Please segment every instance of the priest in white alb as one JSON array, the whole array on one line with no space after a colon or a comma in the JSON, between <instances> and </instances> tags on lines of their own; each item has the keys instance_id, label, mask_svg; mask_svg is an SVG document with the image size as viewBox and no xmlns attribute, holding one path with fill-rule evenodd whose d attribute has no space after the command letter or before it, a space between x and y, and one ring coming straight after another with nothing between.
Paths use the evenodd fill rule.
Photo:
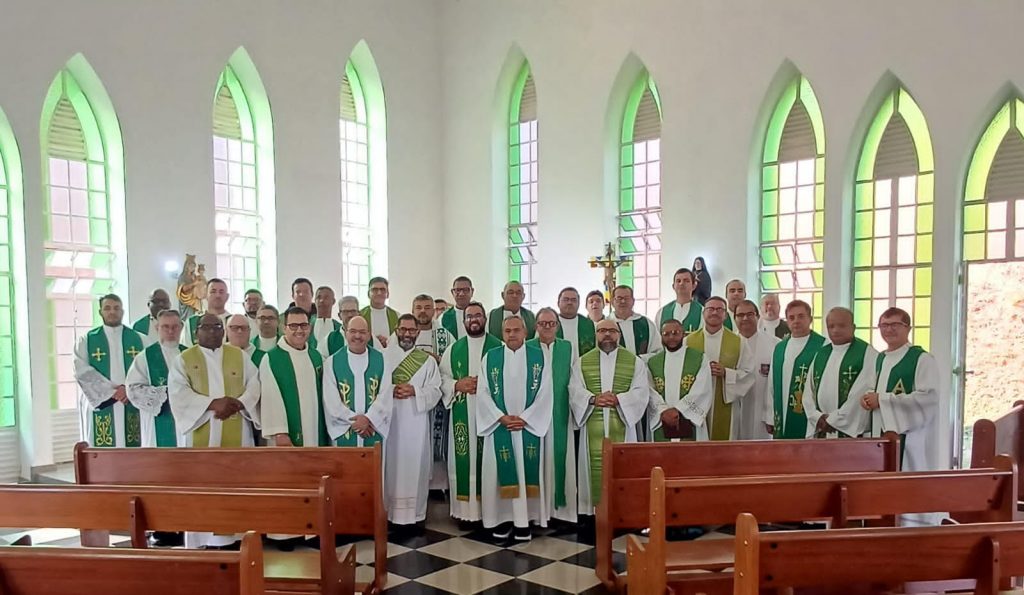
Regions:
<instances>
[{"instance_id":1,"label":"priest in white alb","mask_svg":"<svg viewBox=\"0 0 1024 595\"><path fill-rule=\"evenodd\" d=\"M183 324L179 313L174 310L164 310L157 316L158 342L150 345L137 356L129 370L125 381L128 399L140 411L142 445L148 447L177 447L185 442L177 430L169 402L167 385L170 365L185 348L179 343Z\"/></svg>"},{"instance_id":2,"label":"priest in white alb","mask_svg":"<svg viewBox=\"0 0 1024 595\"><path fill-rule=\"evenodd\" d=\"M620 330L620 344L628 351L638 356L644 356L655 353L661 349L660 332L652 320L634 311L635 300L632 287L621 285L615 288L612 295L613 315L613 320L617 323Z\"/></svg>"},{"instance_id":3,"label":"priest in white alb","mask_svg":"<svg viewBox=\"0 0 1024 595\"><path fill-rule=\"evenodd\" d=\"M689 268L680 268L675 273L673 279L673 288L676 298L661 308L656 315L655 320L659 327L663 327L664 323L673 319L680 321L686 334L696 331L702 324L702 308L701 304L692 299L696 283L695 275Z\"/></svg>"},{"instance_id":4,"label":"priest in white alb","mask_svg":"<svg viewBox=\"0 0 1024 595\"><path fill-rule=\"evenodd\" d=\"M545 369L543 352L539 347L525 345L527 332L525 323L520 317L509 317L502 322L504 346L493 348L485 354L482 365L483 381L478 385L477 421L478 435L484 438L482 453L481 506L484 528L494 529L492 536L503 541L514 532L514 539L521 542L531 540L530 523L546 528L550 513L547 506L544 472L545 451L544 438L550 427L552 415L552 390L550 372Z\"/></svg>"},{"instance_id":5,"label":"priest in white alb","mask_svg":"<svg viewBox=\"0 0 1024 595\"><path fill-rule=\"evenodd\" d=\"M262 389L261 408L262 431L269 443L278 446L314 447L331 445L326 428L321 396L324 364L322 355L307 342L310 329L308 313L299 307L291 307L284 313L285 325L284 335L277 346L269 351L261 360L259 371Z\"/></svg>"},{"instance_id":6,"label":"priest in white alb","mask_svg":"<svg viewBox=\"0 0 1024 595\"><path fill-rule=\"evenodd\" d=\"M456 340L466 336L466 330L464 316L465 309L473 299L474 289L470 277L460 276L453 281L451 292L453 299L453 306L443 313L440 320L441 324L452 336Z\"/></svg>"},{"instance_id":7,"label":"priest in white alb","mask_svg":"<svg viewBox=\"0 0 1024 595\"><path fill-rule=\"evenodd\" d=\"M826 339L811 329L812 314L810 305L801 300L793 300L786 306L785 313L791 334L777 345L774 351L766 397L764 420L768 431L772 432L775 439L805 439L808 423L804 406L803 395L814 357L823 346Z\"/></svg>"},{"instance_id":8,"label":"priest in white alb","mask_svg":"<svg viewBox=\"0 0 1024 595\"><path fill-rule=\"evenodd\" d=\"M322 400L326 426L330 437L336 446L373 446L380 443L386 445L392 413L392 388L389 376L385 374L384 358L381 352L370 347L368 343L371 339L369 326L365 319L357 317L349 321L346 327L346 347L328 358L324 365Z\"/></svg>"},{"instance_id":9,"label":"priest in white alb","mask_svg":"<svg viewBox=\"0 0 1024 595\"><path fill-rule=\"evenodd\" d=\"M673 318L662 324L661 335L663 350L652 356L646 362L650 375L651 384L648 411L648 425L651 432L650 441L661 442L684 439L705 441L709 439L707 423L707 413L714 397L714 384L709 361L703 353L684 344L685 333L683 323ZM683 429L687 427L686 421L692 424L692 435Z\"/></svg>"},{"instance_id":10,"label":"priest in white alb","mask_svg":"<svg viewBox=\"0 0 1024 595\"><path fill-rule=\"evenodd\" d=\"M736 307L736 321L739 333L746 349L753 359L753 370L751 374L755 378L747 391L737 397L740 414L736 439L745 440L758 440L771 439L773 435L768 432L763 419L766 402L767 386L774 349L780 340L773 334L760 330L760 314L755 303L749 300L745 300Z\"/></svg>"},{"instance_id":11,"label":"priest in white alb","mask_svg":"<svg viewBox=\"0 0 1024 595\"><path fill-rule=\"evenodd\" d=\"M572 347L574 360L596 347L596 339L594 322L587 317L579 314L580 302L580 295L574 287L565 287L558 295L558 323L557 338L568 340Z\"/></svg>"},{"instance_id":12,"label":"priest in white alb","mask_svg":"<svg viewBox=\"0 0 1024 595\"><path fill-rule=\"evenodd\" d=\"M310 320L311 326L308 341L312 347L316 350L325 358L343 348L345 344L340 321L333 319L334 306L336 301L333 289L324 285L316 290L314 302L317 314Z\"/></svg>"}]
</instances>

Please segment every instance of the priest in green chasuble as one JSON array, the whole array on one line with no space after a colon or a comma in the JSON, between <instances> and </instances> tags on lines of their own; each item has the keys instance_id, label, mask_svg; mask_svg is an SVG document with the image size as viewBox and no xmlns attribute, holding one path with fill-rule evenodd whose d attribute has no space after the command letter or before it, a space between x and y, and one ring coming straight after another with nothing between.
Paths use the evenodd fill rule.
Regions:
<instances>
[{"instance_id":1,"label":"priest in green chasuble","mask_svg":"<svg viewBox=\"0 0 1024 595\"><path fill-rule=\"evenodd\" d=\"M777 439L803 439L807 436L808 424L803 397L814 357L825 343L825 339L811 329L812 314L810 305L801 300L793 300L786 306L785 315L791 334L775 347L767 390L764 422L768 431Z\"/></svg>"},{"instance_id":2,"label":"priest in green chasuble","mask_svg":"<svg viewBox=\"0 0 1024 595\"><path fill-rule=\"evenodd\" d=\"M308 344L310 325L308 313L299 307L292 307L285 311L284 336L279 340L278 345L262 357L259 370L262 389L261 410L262 430L269 443L277 446L315 447L331 445L326 426L321 395L323 387L324 365L323 356Z\"/></svg>"},{"instance_id":3,"label":"priest in green chasuble","mask_svg":"<svg viewBox=\"0 0 1024 595\"><path fill-rule=\"evenodd\" d=\"M574 431L578 429L571 413L569 386L579 361L574 355L573 345L567 340L555 337L560 324L559 316L553 309L545 307L537 312L537 336L526 344L539 348L544 356L544 365L551 375L552 391L552 425L544 440L544 458L546 507L553 518L572 523L577 522L578 497L577 492L577 468Z\"/></svg>"},{"instance_id":4,"label":"priest in green chasuble","mask_svg":"<svg viewBox=\"0 0 1024 595\"><path fill-rule=\"evenodd\" d=\"M654 323L648 318L634 311L635 300L632 287L624 285L619 285L613 291L612 303L613 307L613 319L618 325L620 332L620 345L634 355L641 356L655 353L661 349L660 334Z\"/></svg>"},{"instance_id":5,"label":"priest in green chasuble","mask_svg":"<svg viewBox=\"0 0 1024 595\"><path fill-rule=\"evenodd\" d=\"M755 380L753 357L752 353L740 336L724 327L724 321L727 314L726 300L717 296L711 296L705 303L702 311L704 323L701 328L687 336L685 342L687 347L704 353L708 359L714 381L714 397L706 413L709 438L713 440L739 439L741 424L741 409L735 405L737 400L748 393Z\"/></svg>"},{"instance_id":6,"label":"priest in green chasuble","mask_svg":"<svg viewBox=\"0 0 1024 595\"><path fill-rule=\"evenodd\" d=\"M383 353L369 346L371 338L369 325L363 317L355 317L348 322L346 329L346 347L328 358L324 363L322 398L326 425L331 439L336 446L371 446L380 443L386 444L392 413L393 389L390 377L386 374Z\"/></svg>"},{"instance_id":7,"label":"priest in green chasuble","mask_svg":"<svg viewBox=\"0 0 1024 595\"><path fill-rule=\"evenodd\" d=\"M525 289L519 281L509 281L505 285L501 293L503 304L491 310L488 317L487 332L499 339L503 336L502 325L504 319L515 316L522 318L527 330L527 338L533 338L535 331L535 313L522 306L525 296Z\"/></svg>"},{"instance_id":8,"label":"priest in green chasuble","mask_svg":"<svg viewBox=\"0 0 1024 595\"><path fill-rule=\"evenodd\" d=\"M369 280L368 297L371 303L358 314L368 323L371 334L370 347L381 350L387 346L390 336L397 326L399 314L396 310L386 305L389 295L389 281L383 277L375 277Z\"/></svg>"},{"instance_id":9,"label":"priest in green chasuble","mask_svg":"<svg viewBox=\"0 0 1024 595\"><path fill-rule=\"evenodd\" d=\"M675 273L673 279L673 287L676 297L673 301L665 305L659 310L655 320L661 328L665 322L673 319L681 322L685 333L689 334L697 330L702 324L702 305L692 299L695 287L695 275L687 268L680 268Z\"/></svg>"},{"instance_id":10,"label":"priest in green chasuble","mask_svg":"<svg viewBox=\"0 0 1024 595\"><path fill-rule=\"evenodd\" d=\"M446 310L441 316L441 324L456 340L466 336L465 315L465 308L473 301L474 290L472 282L469 277L459 276L453 281L451 292L454 302L453 307Z\"/></svg>"},{"instance_id":11,"label":"priest in green chasuble","mask_svg":"<svg viewBox=\"0 0 1024 595\"><path fill-rule=\"evenodd\" d=\"M580 302L579 292L574 287L566 287L559 293L557 305L559 310L558 317L557 338L567 340L573 348L573 359L578 359L581 354L588 352L596 347L596 339L594 322L587 317L579 314Z\"/></svg>"},{"instance_id":12,"label":"priest in green chasuble","mask_svg":"<svg viewBox=\"0 0 1024 595\"><path fill-rule=\"evenodd\" d=\"M855 329L853 312L846 308L836 307L829 311L826 321L830 342L824 345L814 357L803 397L803 404L807 419L807 437L835 438L839 436L848 437L846 433L839 433L829 425L829 417L842 408L852 395L854 400L874 389L875 377L874 366L879 353L864 341L854 336Z\"/></svg>"},{"instance_id":13,"label":"priest in green chasuble","mask_svg":"<svg viewBox=\"0 0 1024 595\"><path fill-rule=\"evenodd\" d=\"M157 315L158 342L150 345L137 355L129 370L125 381L128 399L140 412L142 447L175 447L184 444L184 439L177 430L169 402L167 384L170 364L186 349L179 343L183 325L178 311L165 309Z\"/></svg>"},{"instance_id":14,"label":"priest in green chasuble","mask_svg":"<svg viewBox=\"0 0 1024 595\"><path fill-rule=\"evenodd\" d=\"M316 290L314 302L317 314L310 320L311 326L308 342L312 348L316 350L325 358L344 347L345 343L341 323L333 318L334 307L336 302L335 294L332 288L323 285Z\"/></svg>"},{"instance_id":15,"label":"priest in green chasuble","mask_svg":"<svg viewBox=\"0 0 1024 595\"><path fill-rule=\"evenodd\" d=\"M393 340L384 351L385 375L391 379L393 402L389 435L385 450L385 504L390 522L396 525L412 525L425 520L428 494L428 484L432 461L431 430L434 409L441 397L441 376L435 359L424 350L416 349L416 338L420 334L415 317L409 314L400 315Z\"/></svg>"},{"instance_id":16,"label":"priest in green chasuble","mask_svg":"<svg viewBox=\"0 0 1024 595\"><path fill-rule=\"evenodd\" d=\"M74 374L82 393L80 404L85 438L92 447L138 447L142 445L140 412L128 399L125 381L127 372L137 355L144 351L143 336L122 324L124 314L121 297L110 293L99 299L99 313L104 324L89 331L77 341L74 351Z\"/></svg>"},{"instance_id":17,"label":"priest in green chasuble","mask_svg":"<svg viewBox=\"0 0 1024 595\"><path fill-rule=\"evenodd\" d=\"M603 320L596 325L598 347L582 356L570 383L570 402L574 420L580 428L578 467L579 514L592 515L600 497L601 474L603 467L601 448L604 437L615 442L639 442L637 427L647 410L650 397L649 374L643 361L621 346L619 326L613 320Z\"/></svg>"},{"instance_id":18,"label":"priest in green chasuble","mask_svg":"<svg viewBox=\"0 0 1024 595\"><path fill-rule=\"evenodd\" d=\"M530 523L546 527L550 514L547 505L544 470L545 452L544 439L549 430L552 416L552 389L550 371L545 368L543 351L535 346L525 344L527 332L523 318L513 316L504 320L502 326L504 345L493 348L485 354L482 365L483 377L478 385L477 421L478 435L484 438L482 452L481 508L484 528L493 529L495 539L507 539L514 529L515 541L527 541L531 539Z\"/></svg>"},{"instance_id":19,"label":"priest in green chasuble","mask_svg":"<svg viewBox=\"0 0 1024 595\"><path fill-rule=\"evenodd\" d=\"M132 328L141 335L146 346L159 342L158 319L160 312L171 309L171 304L169 295L164 289L156 288L150 294L147 302L148 314L144 316L133 323Z\"/></svg>"},{"instance_id":20,"label":"priest in green chasuble","mask_svg":"<svg viewBox=\"0 0 1024 595\"><path fill-rule=\"evenodd\" d=\"M670 319L662 324L661 335L663 350L652 356L646 362L651 378L650 401L648 407L648 423L652 433L650 440L655 442L674 441L679 439L665 436L678 430L683 417L694 425L694 440L709 440L706 418L714 398L714 384L709 360L703 353L684 345L685 334L683 323L675 319Z\"/></svg>"},{"instance_id":21,"label":"priest in green chasuble","mask_svg":"<svg viewBox=\"0 0 1024 595\"><path fill-rule=\"evenodd\" d=\"M483 381L481 377L481 365L484 354L502 344L500 339L485 332L486 324L486 311L480 302L472 302L464 309L466 335L455 342L444 354L441 361L442 387L442 402L449 412L449 428L447 442L447 471L451 515L462 522L477 522L481 520L480 509L481 456L482 442L477 433L477 393Z\"/></svg>"}]
</instances>

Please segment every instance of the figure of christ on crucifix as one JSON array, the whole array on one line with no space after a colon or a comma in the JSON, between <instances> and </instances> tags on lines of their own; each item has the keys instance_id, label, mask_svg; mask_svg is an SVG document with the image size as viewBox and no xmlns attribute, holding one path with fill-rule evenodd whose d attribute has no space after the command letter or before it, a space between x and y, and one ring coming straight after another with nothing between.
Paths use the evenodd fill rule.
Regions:
<instances>
[{"instance_id":1,"label":"figure of christ on crucifix","mask_svg":"<svg viewBox=\"0 0 1024 595\"><path fill-rule=\"evenodd\" d=\"M616 256L614 245L610 242L605 245L605 252L603 256L596 256L591 258L588 262L591 268L602 268L604 272L604 279L605 299L609 304L609 308L611 301L611 293L617 285L616 280L616 272L619 267L630 266L632 258L624 255Z\"/></svg>"}]
</instances>

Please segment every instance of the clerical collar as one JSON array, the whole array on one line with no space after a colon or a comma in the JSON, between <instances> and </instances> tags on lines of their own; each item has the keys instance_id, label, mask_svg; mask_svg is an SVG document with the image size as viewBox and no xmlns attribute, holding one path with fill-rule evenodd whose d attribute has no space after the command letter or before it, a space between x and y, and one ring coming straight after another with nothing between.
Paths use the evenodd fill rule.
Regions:
<instances>
[{"instance_id":1,"label":"clerical collar","mask_svg":"<svg viewBox=\"0 0 1024 595\"><path fill-rule=\"evenodd\" d=\"M352 356L358 357L362 357L367 355L369 351L369 347L368 347L361 353L356 353L352 351L349 349L346 350L349 355Z\"/></svg>"},{"instance_id":2,"label":"clerical collar","mask_svg":"<svg viewBox=\"0 0 1024 595\"><path fill-rule=\"evenodd\" d=\"M212 355L216 355L217 354L221 351L221 347L217 347L212 349L199 345L199 348L203 351Z\"/></svg>"},{"instance_id":3,"label":"clerical collar","mask_svg":"<svg viewBox=\"0 0 1024 595\"><path fill-rule=\"evenodd\" d=\"M298 352L302 352L306 350L306 344L303 344L302 348L296 348L290 345L287 341L285 337L281 337L278 342L278 346L286 350L291 351Z\"/></svg>"},{"instance_id":4,"label":"clerical collar","mask_svg":"<svg viewBox=\"0 0 1024 595\"><path fill-rule=\"evenodd\" d=\"M721 326L718 331L714 332L709 331L706 327L702 329L704 333L708 336L714 337L720 335L725 328L723 324L722 328Z\"/></svg>"},{"instance_id":5,"label":"clerical collar","mask_svg":"<svg viewBox=\"0 0 1024 595\"><path fill-rule=\"evenodd\" d=\"M579 315L575 315L568 317L562 316L559 312L559 318L563 320L570 321L576 320L578 316Z\"/></svg>"},{"instance_id":6,"label":"clerical collar","mask_svg":"<svg viewBox=\"0 0 1024 595\"><path fill-rule=\"evenodd\" d=\"M902 346L896 349L892 350L886 350L885 354L895 354L909 349L909 348L911 344L909 341Z\"/></svg>"},{"instance_id":7,"label":"clerical collar","mask_svg":"<svg viewBox=\"0 0 1024 595\"><path fill-rule=\"evenodd\" d=\"M512 310L508 308L503 306L503 311L508 312L512 315L517 316L521 314L522 308L518 309L520 310L512 311Z\"/></svg>"}]
</instances>

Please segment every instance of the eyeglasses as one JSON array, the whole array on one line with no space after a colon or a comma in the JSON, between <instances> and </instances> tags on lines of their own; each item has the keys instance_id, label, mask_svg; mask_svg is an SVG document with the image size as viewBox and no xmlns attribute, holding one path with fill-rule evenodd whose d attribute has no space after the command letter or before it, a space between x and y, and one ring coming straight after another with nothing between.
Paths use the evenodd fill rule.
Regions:
<instances>
[{"instance_id":1,"label":"eyeglasses","mask_svg":"<svg viewBox=\"0 0 1024 595\"><path fill-rule=\"evenodd\" d=\"M399 327L394 331L398 334L405 334L410 335L419 333L419 329L415 328L409 329L411 328L405 328Z\"/></svg>"},{"instance_id":2,"label":"eyeglasses","mask_svg":"<svg viewBox=\"0 0 1024 595\"><path fill-rule=\"evenodd\" d=\"M459 294L470 293L472 290L472 288L452 288L451 291L454 294Z\"/></svg>"},{"instance_id":3,"label":"eyeglasses","mask_svg":"<svg viewBox=\"0 0 1024 595\"><path fill-rule=\"evenodd\" d=\"M542 328L554 328L559 324L555 321L544 321L542 322L537 322L535 326Z\"/></svg>"},{"instance_id":4,"label":"eyeglasses","mask_svg":"<svg viewBox=\"0 0 1024 595\"><path fill-rule=\"evenodd\" d=\"M275 321L279 318L278 317L271 315L269 316L258 316L257 319L262 322L266 322Z\"/></svg>"},{"instance_id":5,"label":"eyeglasses","mask_svg":"<svg viewBox=\"0 0 1024 595\"><path fill-rule=\"evenodd\" d=\"M201 324L197 325L197 330L223 330L225 325L218 323L216 324Z\"/></svg>"},{"instance_id":6,"label":"eyeglasses","mask_svg":"<svg viewBox=\"0 0 1024 595\"><path fill-rule=\"evenodd\" d=\"M239 332L241 331L248 330L249 329L248 325L234 325L232 326L228 326L228 330L233 331Z\"/></svg>"},{"instance_id":7,"label":"eyeglasses","mask_svg":"<svg viewBox=\"0 0 1024 595\"><path fill-rule=\"evenodd\" d=\"M893 322L891 323L879 323L878 326L879 330L895 330L901 327L908 327L910 326L902 322Z\"/></svg>"},{"instance_id":8,"label":"eyeglasses","mask_svg":"<svg viewBox=\"0 0 1024 595\"><path fill-rule=\"evenodd\" d=\"M294 331L305 330L309 329L310 325L309 323L290 323L285 325L288 329Z\"/></svg>"},{"instance_id":9,"label":"eyeglasses","mask_svg":"<svg viewBox=\"0 0 1024 595\"><path fill-rule=\"evenodd\" d=\"M464 319L467 320L483 320L485 319L485 315L481 314L465 314Z\"/></svg>"},{"instance_id":10,"label":"eyeglasses","mask_svg":"<svg viewBox=\"0 0 1024 595\"><path fill-rule=\"evenodd\" d=\"M739 320L740 319L747 319L754 318L758 315L752 312L749 313L735 314L734 317Z\"/></svg>"},{"instance_id":11,"label":"eyeglasses","mask_svg":"<svg viewBox=\"0 0 1024 595\"><path fill-rule=\"evenodd\" d=\"M597 334L620 334L620 331L617 329L598 329L600 330L596 330Z\"/></svg>"},{"instance_id":12,"label":"eyeglasses","mask_svg":"<svg viewBox=\"0 0 1024 595\"><path fill-rule=\"evenodd\" d=\"M725 312L725 308L721 307L709 307L705 306L703 309L705 311L721 313Z\"/></svg>"}]
</instances>

